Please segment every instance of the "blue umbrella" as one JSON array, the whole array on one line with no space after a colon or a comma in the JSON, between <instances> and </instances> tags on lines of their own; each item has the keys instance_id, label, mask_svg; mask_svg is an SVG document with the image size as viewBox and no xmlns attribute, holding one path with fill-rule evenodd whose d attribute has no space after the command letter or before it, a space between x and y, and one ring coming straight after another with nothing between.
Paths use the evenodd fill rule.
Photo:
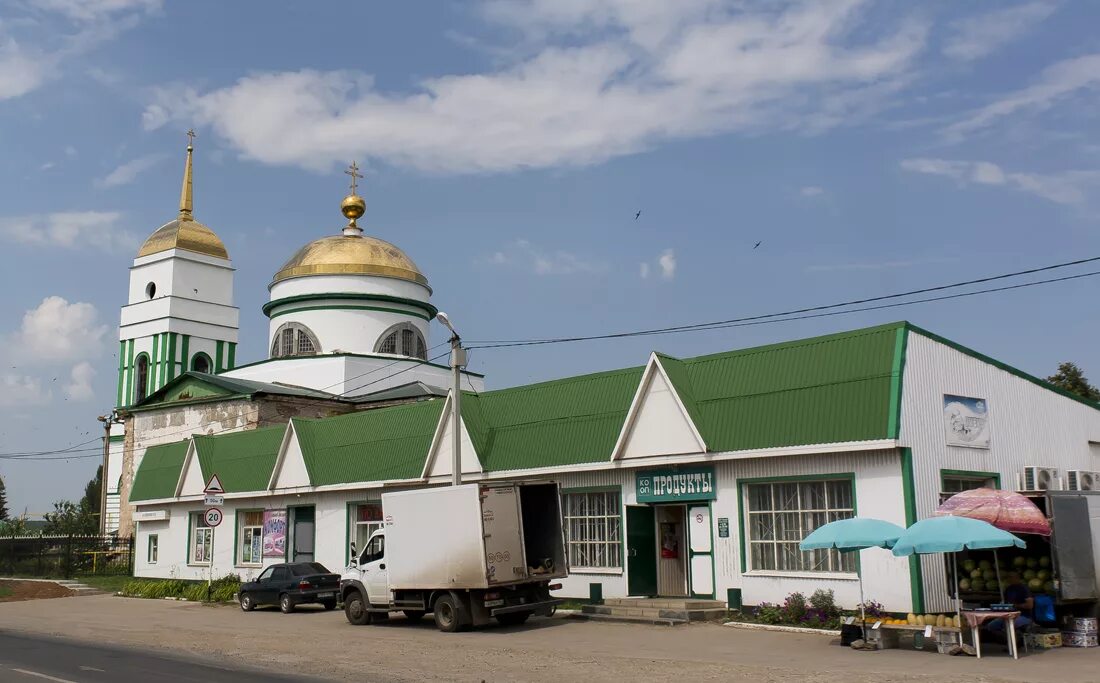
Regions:
<instances>
[{"instance_id":1,"label":"blue umbrella","mask_svg":"<svg viewBox=\"0 0 1100 683\"><path fill-rule=\"evenodd\" d=\"M958 579L956 553L965 549L992 549L1015 546L1023 549L1027 546L1023 540L982 520L948 515L921 520L909 527L893 546L892 551L895 556L908 556L913 554L952 553L952 570L956 581L955 596L957 614L961 612L959 601Z\"/></svg>"},{"instance_id":2,"label":"blue umbrella","mask_svg":"<svg viewBox=\"0 0 1100 683\"><path fill-rule=\"evenodd\" d=\"M896 540L905 533L905 529L897 525L877 519L856 517L835 521L821 526L806 537L799 545L802 551L821 549L836 549L844 552L874 547L891 548ZM866 640L864 604L865 602L861 572L859 576L860 594L861 626L864 630L864 638Z\"/></svg>"}]
</instances>

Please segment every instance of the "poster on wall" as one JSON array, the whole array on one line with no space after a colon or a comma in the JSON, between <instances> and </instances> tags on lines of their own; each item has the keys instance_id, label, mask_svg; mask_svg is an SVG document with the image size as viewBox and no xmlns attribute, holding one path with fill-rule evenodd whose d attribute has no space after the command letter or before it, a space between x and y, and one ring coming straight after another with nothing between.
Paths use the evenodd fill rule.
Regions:
<instances>
[{"instance_id":1,"label":"poster on wall","mask_svg":"<svg viewBox=\"0 0 1100 683\"><path fill-rule=\"evenodd\" d=\"M287 510L265 510L263 520L263 558L283 558L286 554Z\"/></svg>"},{"instance_id":2,"label":"poster on wall","mask_svg":"<svg viewBox=\"0 0 1100 683\"><path fill-rule=\"evenodd\" d=\"M988 415L988 403L983 399L945 394L943 398L943 408L946 444L950 445L986 449L990 448L990 435Z\"/></svg>"}]
</instances>

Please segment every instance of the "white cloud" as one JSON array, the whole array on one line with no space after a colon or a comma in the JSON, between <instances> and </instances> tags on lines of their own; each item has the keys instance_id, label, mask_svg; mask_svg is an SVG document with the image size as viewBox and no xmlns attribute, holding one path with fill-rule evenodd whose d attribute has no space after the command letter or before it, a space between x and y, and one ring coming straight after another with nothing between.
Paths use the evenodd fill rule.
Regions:
<instances>
[{"instance_id":1,"label":"white cloud","mask_svg":"<svg viewBox=\"0 0 1100 683\"><path fill-rule=\"evenodd\" d=\"M55 12L76 21L85 22L101 21L122 13L143 12L148 12L161 9L164 0L31 0L30 4L48 12Z\"/></svg>"},{"instance_id":2,"label":"white cloud","mask_svg":"<svg viewBox=\"0 0 1100 683\"><path fill-rule=\"evenodd\" d=\"M44 171L49 170L55 167L55 162L50 161L44 163L39 166L40 170Z\"/></svg>"},{"instance_id":3,"label":"white cloud","mask_svg":"<svg viewBox=\"0 0 1100 683\"><path fill-rule=\"evenodd\" d=\"M1021 112L1040 112L1050 108L1059 101L1083 91L1094 90L1100 85L1100 54L1092 54L1058 62L1044 69L1035 83L1005 96L973 112L966 118L947 127L944 133L951 139L959 140L967 135L989 127L1005 117Z\"/></svg>"},{"instance_id":4,"label":"white cloud","mask_svg":"<svg viewBox=\"0 0 1100 683\"><path fill-rule=\"evenodd\" d=\"M0 378L0 407L8 408L42 406L50 401L52 394L49 390L45 389L41 380L33 377L8 373L1 373Z\"/></svg>"},{"instance_id":5,"label":"white cloud","mask_svg":"<svg viewBox=\"0 0 1100 683\"><path fill-rule=\"evenodd\" d=\"M1051 174L1044 174L1028 172L1007 172L998 165L984 161L968 161L927 158L904 159L900 164L902 169L913 172L948 177L963 185L970 183L994 186L1002 186L1038 196L1058 204L1075 205L1084 203L1089 196L1100 189L1100 171L1067 171Z\"/></svg>"},{"instance_id":6,"label":"white cloud","mask_svg":"<svg viewBox=\"0 0 1100 683\"><path fill-rule=\"evenodd\" d=\"M24 244L67 248L90 247L104 251L127 250L135 248L138 240L133 234L116 227L121 216L120 212L86 211L77 211L4 218L0 218L0 238Z\"/></svg>"},{"instance_id":7,"label":"white cloud","mask_svg":"<svg viewBox=\"0 0 1100 683\"><path fill-rule=\"evenodd\" d=\"M580 273L594 273L606 270L606 266L599 262L591 260L565 250L547 250L532 244L526 240L517 240L505 249L494 252L488 259L489 264L524 269L541 276L550 275L568 275Z\"/></svg>"},{"instance_id":8,"label":"white cloud","mask_svg":"<svg viewBox=\"0 0 1100 683\"><path fill-rule=\"evenodd\" d=\"M114 187L128 184L132 182L140 175L165 159L165 154L155 154L136 158L117 167L106 176L96 182L98 186L105 187Z\"/></svg>"},{"instance_id":9,"label":"white cloud","mask_svg":"<svg viewBox=\"0 0 1100 683\"><path fill-rule=\"evenodd\" d=\"M108 330L107 326L99 323L97 310L93 304L80 302L70 303L60 296L51 296L44 299L39 306L25 313L20 329L3 341L12 357L21 361L38 364L46 364L94 358L101 354L103 341Z\"/></svg>"},{"instance_id":10,"label":"white cloud","mask_svg":"<svg viewBox=\"0 0 1100 683\"><path fill-rule=\"evenodd\" d=\"M78 152L76 148L71 145L67 145L64 149L64 153L69 157L73 157L77 156Z\"/></svg>"},{"instance_id":11,"label":"white cloud","mask_svg":"<svg viewBox=\"0 0 1100 683\"><path fill-rule=\"evenodd\" d=\"M677 261L673 249L665 249L658 258L658 263L660 270L661 277L666 280L672 280L675 276L677 265Z\"/></svg>"},{"instance_id":12,"label":"white cloud","mask_svg":"<svg viewBox=\"0 0 1100 683\"><path fill-rule=\"evenodd\" d=\"M701 0L674 2L644 0L586 3L537 0L519 5L489 3L487 16L524 28L525 36L515 56L495 70L428 78L410 93L377 89L371 77L360 72L300 70L248 75L229 86L204 92L177 86L162 89L149 103L142 120L149 130L173 121L210 126L244 156L265 163L324 170L353 156L431 171L455 173L510 171L519 169L591 164L646 149L665 141L732 132L820 129L856 121L888 102L925 43L925 25L910 20L895 21L881 39L854 39L863 18L861 3L850 0L803 3L780 7L769 4L734 5ZM536 44L531 35L544 35L548 43Z\"/></svg>"},{"instance_id":13,"label":"white cloud","mask_svg":"<svg viewBox=\"0 0 1100 683\"><path fill-rule=\"evenodd\" d=\"M70 381L65 387L66 396L71 400L78 401L85 401L94 398L94 391L92 387L92 382L95 376L96 371L92 364L86 361L83 361L73 366L70 376Z\"/></svg>"},{"instance_id":14,"label":"white cloud","mask_svg":"<svg viewBox=\"0 0 1100 683\"><path fill-rule=\"evenodd\" d=\"M943 54L954 59L968 61L982 58L1015 39L1047 18L1056 9L1052 2L1031 2L1025 4L1008 7L1000 7L992 11L958 20L949 25L950 36L944 41Z\"/></svg>"},{"instance_id":15,"label":"white cloud","mask_svg":"<svg viewBox=\"0 0 1100 683\"><path fill-rule=\"evenodd\" d=\"M650 272L650 264L643 262L640 265L640 277L643 279L648 279Z\"/></svg>"},{"instance_id":16,"label":"white cloud","mask_svg":"<svg viewBox=\"0 0 1100 683\"><path fill-rule=\"evenodd\" d=\"M819 196L824 194L824 189L819 186L805 186L800 189L800 195L804 197L814 197Z\"/></svg>"},{"instance_id":17,"label":"white cloud","mask_svg":"<svg viewBox=\"0 0 1100 683\"><path fill-rule=\"evenodd\" d=\"M38 88L53 75L57 59L53 56L45 55L34 49L28 50L13 39L0 33L0 100L19 97Z\"/></svg>"}]
</instances>

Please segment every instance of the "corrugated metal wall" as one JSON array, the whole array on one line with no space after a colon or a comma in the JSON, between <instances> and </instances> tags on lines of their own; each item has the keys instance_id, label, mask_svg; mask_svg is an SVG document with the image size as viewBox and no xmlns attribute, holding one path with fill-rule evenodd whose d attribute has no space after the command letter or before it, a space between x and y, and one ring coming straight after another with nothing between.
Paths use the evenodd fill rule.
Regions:
<instances>
[{"instance_id":1,"label":"corrugated metal wall","mask_svg":"<svg viewBox=\"0 0 1100 683\"><path fill-rule=\"evenodd\" d=\"M918 333L909 334L904 372L900 443L912 448L918 519L930 516L938 505L941 469L999 472L1003 488L1016 489L1016 474L1029 465L1057 467L1063 480L1068 469L1100 470L1100 463L1090 453L1089 441L1100 441L1100 412ZM989 450L946 445L943 415L943 394L981 398L988 402L991 443ZM945 611L951 609L943 556L935 555L921 559L927 611Z\"/></svg>"}]
</instances>

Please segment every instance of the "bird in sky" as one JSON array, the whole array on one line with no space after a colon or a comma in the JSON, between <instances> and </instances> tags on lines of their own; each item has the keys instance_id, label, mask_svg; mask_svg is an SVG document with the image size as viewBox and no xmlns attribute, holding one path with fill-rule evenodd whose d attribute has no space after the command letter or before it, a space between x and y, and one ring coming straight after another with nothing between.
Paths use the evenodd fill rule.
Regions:
<instances>
[{"instance_id":1,"label":"bird in sky","mask_svg":"<svg viewBox=\"0 0 1100 683\"><path fill-rule=\"evenodd\" d=\"M634 219L637 220L640 216L642 212L640 210L636 212Z\"/></svg>"},{"instance_id":2,"label":"bird in sky","mask_svg":"<svg viewBox=\"0 0 1100 683\"><path fill-rule=\"evenodd\" d=\"M758 248L762 243L762 241L757 241L754 246L753 248L754 250Z\"/></svg>"}]
</instances>

